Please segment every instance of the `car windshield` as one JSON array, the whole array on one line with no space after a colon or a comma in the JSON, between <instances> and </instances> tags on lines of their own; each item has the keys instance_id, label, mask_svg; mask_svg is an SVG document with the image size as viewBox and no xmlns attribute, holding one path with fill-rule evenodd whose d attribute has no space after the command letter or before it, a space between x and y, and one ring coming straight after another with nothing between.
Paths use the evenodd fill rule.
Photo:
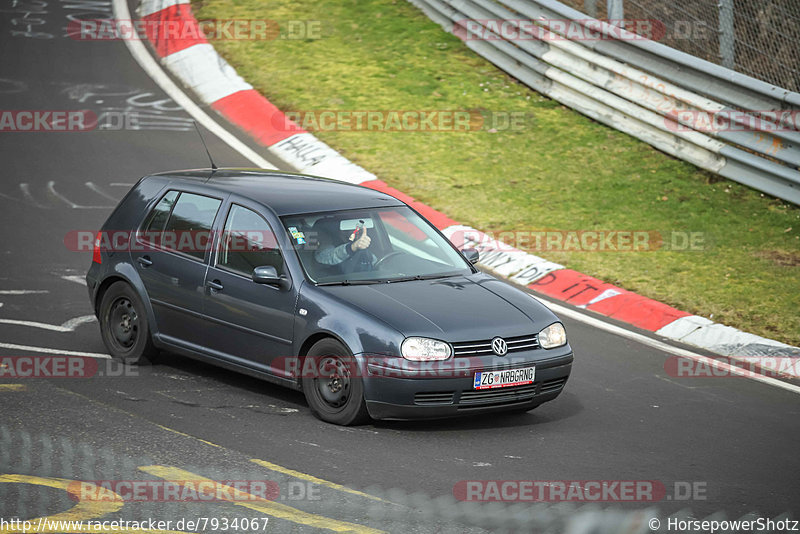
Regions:
<instances>
[{"instance_id":1,"label":"car windshield","mask_svg":"<svg viewBox=\"0 0 800 534\"><path fill-rule=\"evenodd\" d=\"M407 207L376 208L286 216L282 220L308 277L317 284L347 284L393 282L444 277L472 273L473 269L445 238L440 235L429 223Z\"/></svg>"}]
</instances>

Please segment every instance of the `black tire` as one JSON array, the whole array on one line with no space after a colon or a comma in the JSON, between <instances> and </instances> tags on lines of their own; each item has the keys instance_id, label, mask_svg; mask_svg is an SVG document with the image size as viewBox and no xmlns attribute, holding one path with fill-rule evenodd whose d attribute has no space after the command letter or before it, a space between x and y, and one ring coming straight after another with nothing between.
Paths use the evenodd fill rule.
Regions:
<instances>
[{"instance_id":1,"label":"black tire","mask_svg":"<svg viewBox=\"0 0 800 534\"><path fill-rule=\"evenodd\" d=\"M344 426L363 424L370 420L365 401L363 383L356 360L342 344L330 337L319 341L310 348L306 358L313 358L315 367L319 371L311 376L302 376L302 385L305 396L314 415L323 421ZM304 364L303 369L309 369L309 365Z\"/></svg>"},{"instance_id":2,"label":"black tire","mask_svg":"<svg viewBox=\"0 0 800 534\"><path fill-rule=\"evenodd\" d=\"M137 365L146 365L151 363L159 353L153 344L146 312L142 302L138 295L128 283L120 281L111 285L104 294L100 305L99 320L102 339L111 356L115 359L126 364Z\"/></svg>"}]
</instances>

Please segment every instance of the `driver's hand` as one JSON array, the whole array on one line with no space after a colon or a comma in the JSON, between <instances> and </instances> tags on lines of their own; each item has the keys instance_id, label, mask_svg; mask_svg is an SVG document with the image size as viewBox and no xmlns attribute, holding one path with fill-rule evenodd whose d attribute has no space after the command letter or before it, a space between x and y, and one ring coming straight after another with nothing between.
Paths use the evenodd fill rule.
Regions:
<instances>
[{"instance_id":1,"label":"driver's hand","mask_svg":"<svg viewBox=\"0 0 800 534\"><path fill-rule=\"evenodd\" d=\"M354 252L360 250L365 249L369 247L371 242L371 238L367 234L365 227L364 230L360 238L354 241L351 245L351 247Z\"/></svg>"}]
</instances>

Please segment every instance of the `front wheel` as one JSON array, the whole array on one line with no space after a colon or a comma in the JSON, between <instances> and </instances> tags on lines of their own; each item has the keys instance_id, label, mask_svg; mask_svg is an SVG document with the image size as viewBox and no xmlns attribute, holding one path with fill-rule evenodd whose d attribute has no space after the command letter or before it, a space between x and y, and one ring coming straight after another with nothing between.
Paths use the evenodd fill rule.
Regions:
<instances>
[{"instance_id":1,"label":"front wheel","mask_svg":"<svg viewBox=\"0 0 800 534\"><path fill-rule=\"evenodd\" d=\"M302 376L302 385L305 396L314 415L324 421L344 426L362 424L370 420L366 407L363 384L356 360L342 344L332 339L323 339L312 346L306 357L313 360L314 376ZM304 364L303 369L309 369L313 367Z\"/></svg>"},{"instance_id":2,"label":"front wheel","mask_svg":"<svg viewBox=\"0 0 800 534\"><path fill-rule=\"evenodd\" d=\"M152 342L146 311L142 302L138 295L128 283L120 281L111 285L103 296L100 307L99 320L102 338L106 347L113 358L127 364L141 365L150 363L158 353Z\"/></svg>"}]
</instances>

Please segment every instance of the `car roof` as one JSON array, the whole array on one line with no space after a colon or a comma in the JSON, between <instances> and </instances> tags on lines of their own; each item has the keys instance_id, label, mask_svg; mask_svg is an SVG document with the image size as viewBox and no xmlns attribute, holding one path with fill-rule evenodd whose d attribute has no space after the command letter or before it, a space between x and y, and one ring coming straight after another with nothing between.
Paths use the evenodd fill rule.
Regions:
<instances>
[{"instance_id":1,"label":"car roof","mask_svg":"<svg viewBox=\"0 0 800 534\"><path fill-rule=\"evenodd\" d=\"M178 183L184 181L193 185L203 184L209 191L218 191L222 193L233 193L260 203L272 209L278 216L339 210L371 208L385 206L401 206L405 204L390 195L369 188L337 180L282 171L272 171L260 169L199 169L165 172L149 175L168 178Z\"/></svg>"}]
</instances>

